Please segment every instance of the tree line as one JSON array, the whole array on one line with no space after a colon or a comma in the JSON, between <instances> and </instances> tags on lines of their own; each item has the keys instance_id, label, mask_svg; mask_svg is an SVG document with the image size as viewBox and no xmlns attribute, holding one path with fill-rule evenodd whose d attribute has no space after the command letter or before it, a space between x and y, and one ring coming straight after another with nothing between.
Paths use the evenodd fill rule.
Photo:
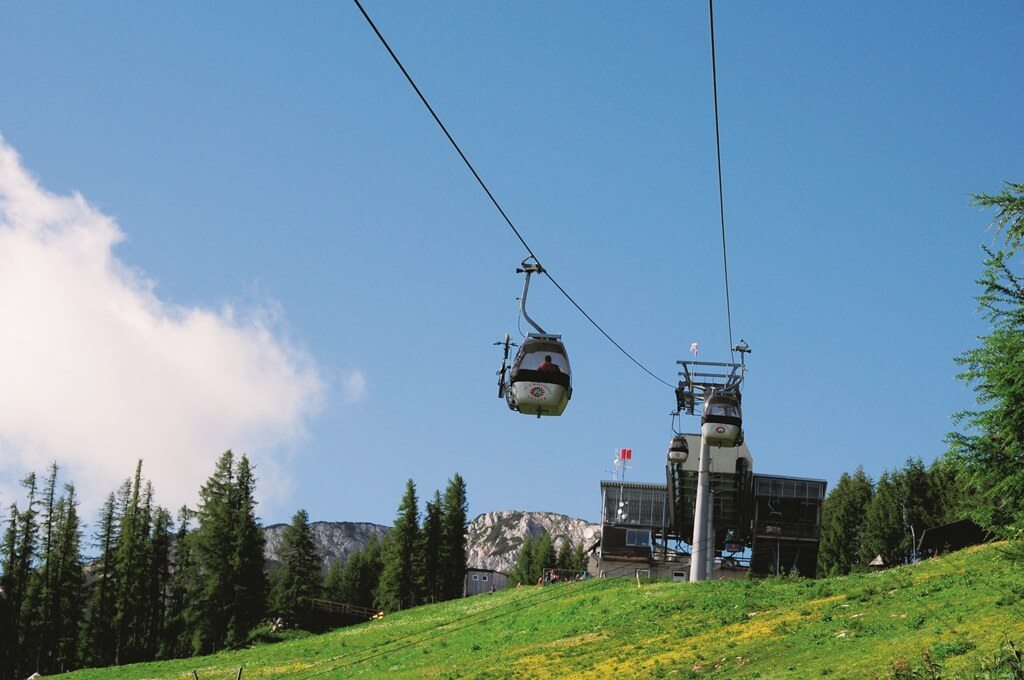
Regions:
<instances>
[{"instance_id":1,"label":"tree line","mask_svg":"<svg viewBox=\"0 0 1024 680\"><path fill-rule=\"evenodd\" d=\"M93 667L206 654L248 643L260 625L278 616L299 627L312 625L311 599L321 597L390 610L461 596L465 571L466 485L459 474L451 479L443 497L436 491L420 528L413 482L409 481L394 529L352 557L343 569L335 563L325 579L305 509L297 512L282 538L280 567L265 574L264 535L256 513L254 470L247 457L228 451L220 456L209 479L201 486L198 508L181 507L176 518L155 502L153 484L143 477L142 464L104 502L91 540L99 556L87 562L83 555L83 530L73 483L59 484L57 464L51 464L41 484L34 473L22 480L24 504L12 503L7 512L0 553L0 680Z\"/></svg>"},{"instance_id":2,"label":"tree line","mask_svg":"<svg viewBox=\"0 0 1024 680\"><path fill-rule=\"evenodd\" d=\"M956 469L943 457L926 467L920 458L908 458L903 466L883 472L875 482L859 466L852 474L844 472L825 500L822 513L821 538L819 550L819 570L824 574L844 574L864 569L877 556L881 556L887 566L904 563L913 558L914 548L924 529L962 519L965 509Z\"/></svg>"},{"instance_id":3,"label":"tree line","mask_svg":"<svg viewBox=\"0 0 1024 680\"><path fill-rule=\"evenodd\" d=\"M976 407L952 414L956 429L945 437L949 448L926 469L919 459L909 458L901 468L883 472L876 482L870 479L862 468L843 474L824 502L819 566L823 573L847 573L864 567L878 554L888 565L902 563L914 557L914 542L925 528L965 518L973 520L995 537L1014 537L1024 529L1024 274L1020 270L1020 254L1024 239L1024 184L1006 182L1001 193L973 195L973 205L995 211L993 225L999 247L981 246L985 256L976 299L982 318L990 325L977 344L954 359L961 370L957 377L976 394Z\"/></svg>"},{"instance_id":4,"label":"tree line","mask_svg":"<svg viewBox=\"0 0 1024 680\"><path fill-rule=\"evenodd\" d=\"M449 481L444 493L435 491L431 500L426 503L421 517L415 485L412 479L407 481L394 524L382 541L372 539L364 549L354 552L344 564L334 563L327 572L323 589L327 598L388 612L462 597L466 570L466 536L468 505L466 484L460 474L456 474Z\"/></svg>"},{"instance_id":5,"label":"tree line","mask_svg":"<svg viewBox=\"0 0 1024 680\"><path fill-rule=\"evenodd\" d=\"M73 484L66 483L58 495L58 466L52 463L40 488L35 473L24 478L25 500L21 508L16 501L9 507L0 555L0 678L5 680L34 673L49 674L85 667L113 665L207 653L242 644L266 612L266 579L263 572L264 538L255 513L255 475L247 458L227 451L219 458L213 474L201 488L198 509L180 508L176 523L169 510L156 504L152 483L143 477L141 459L133 475L107 496L91 539L99 557L86 563L83 553L83 531Z\"/></svg>"},{"instance_id":6,"label":"tree line","mask_svg":"<svg viewBox=\"0 0 1024 680\"><path fill-rule=\"evenodd\" d=\"M584 550L584 546L580 544L573 548L567 538L563 538L557 553L550 533L544 532L537 536L526 536L517 556L516 562L509 576L509 582L514 584L529 585L537 583L541 580L546 569L555 569L580 572L585 571L587 559Z\"/></svg>"}]
</instances>

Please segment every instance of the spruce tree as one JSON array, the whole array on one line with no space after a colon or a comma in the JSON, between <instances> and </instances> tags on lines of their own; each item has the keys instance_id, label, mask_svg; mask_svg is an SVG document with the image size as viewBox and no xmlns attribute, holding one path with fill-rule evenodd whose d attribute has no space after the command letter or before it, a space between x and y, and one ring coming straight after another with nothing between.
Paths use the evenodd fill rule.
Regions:
<instances>
[{"instance_id":1,"label":"spruce tree","mask_svg":"<svg viewBox=\"0 0 1024 680\"><path fill-rule=\"evenodd\" d=\"M414 482L410 479L407 483L394 526L386 535L383 552L383 567L375 599L378 607L388 612L411 608L418 602L421 587L416 563L420 545L417 502Z\"/></svg>"},{"instance_id":2,"label":"spruce tree","mask_svg":"<svg viewBox=\"0 0 1024 680\"><path fill-rule=\"evenodd\" d=\"M255 627L265 614L267 584L264 572L264 535L255 512L255 475L247 457L243 453L238 463L231 510L234 517L234 547L231 562L235 590L228 642L232 645L239 645L247 639L249 631Z\"/></svg>"},{"instance_id":3,"label":"spruce tree","mask_svg":"<svg viewBox=\"0 0 1024 680\"><path fill-rule=\"evenodd\" d=\"M928 469L928 476L929 492L933 500L935 512L935 525L941 525L962 519L967 515L969 500L964 477L961 473L957 464L948 457L941 457L932 462Z\"/></svg>"},{"instance_id":4,"label":"spruce tree","mask_svg":"<svg viewBox=\"0 0 1024 680\"><path fill-rule=\"evenodd\" d=\"M234 602L234 586L231 566L235 533L233 523L236 518L231 507L231 498L234 491L234 455L229 449L218 459L213 473L200 490L200 502L197 514L198 526L194 532L192 545L197 566L195 596L189 599L186 616L191 625L193 654L205 654L221 650L225 645Z\"/></svg>"},{"instance_id":5,"label":"spruce tree","mask_svg":"<svg viewBox=\"0 0 1024 680\"><path fill-rule=\"evenodd\" d=\"M440 568L441 587L440 599L445 600L461 597L463 593L467 564L466 530L468 525L468 504L466 484L460 474L456 473L449 481L444 494L442 506L442 534Z\"/></svg>"},{"instance_id":6,"label":"spruce tree","mask_svg":"<svg viewBox=\"0 0 1024 680\"><path fill-rule=\"evenodd\" d=\"M442 595L442 547L444 535L444 507L439 491L435 491L433 500L426 504L421 541L421 554L420 563L422 568L423 582L423 601L427 603L440 602Z\"/></svg>"},{"instance_id":7,"label":"spruce tree","mask_svg":"<svg viewBox=\"0 0 1024 680\"><path fill-rule=\"evenodd\" d=\"M557 554L556 563L556 568L563 570L568 570L572 569L572 550L568 539L563 537Z\"/></svg>"},{"instance_id":8,"label":"spruce tree","mask_svg":"<svg viewBox=\"0 0 1024 680\"><path fill-rule=\"evenodd\" d=\"M280 551L282 563L275 578L273 597L275 613L295 622L299 627L308 629L313 623L312 599L318 597L322 589L322 558L316 549L306 510L299 510L293 517L288 527L283 531Z\"/></svg>"},{"instance_id":9,"label":"spruce tree","mask_svg":"<svg viewBox=\"0 0 1024 680\"><path fill-rule=\"evenodd\" d=\"M56 547L54 551L53 600L52 620L53 624L53 647L51 673L64 672L79 667L78 644L84 616L84 589L85 577L81 546L82 533L77 511L77 500L74 486L69 483L64 486L64 496L58 504L59 512L56 530Z\"/></svg>"},{"instance_id":10,"label":"spruce tree","mask_svg":"<svg viewBox=\"0 0 1024 680\"><path fill-rule=\"evenodd\" d=\"M819 554L819 569L826 574L847 574L864 563L861 557L865 513L873 493L873 484L861 466L851 475L844 472L836 485L830 492L823 505Z\"/></svg>"},{"instance_id":11,"label":"spruce tree","mask_svg":"<svg viewBox=\"0 0 1024 680\"><path fill-rule=\"evenodd\" d=\"M114 658L114 631L112 626L115 610L115 568L117 536L117 525L115 517L115 495L111 492L102 508L99 527L94 539L101 552L95 580L90 589L88 610L83 630L80 657L86 665L101 666L111 664Z\"/></svg>"},{"instance_id":12,"label":"spruce tree","mask_svg":"<svg viewBox=\"0 0 1024 680\"><path fill-rule=\"evenodd\" d=\"M920 458L910 457L898 472L895 479L902 512L902 522L905 528L904 535L900 548L904 555L912 555L916 549L915 541L919 539L925 529L938 524L939 502L933 491L928 472Z\"/></svg>"},{"instance_id":13,"label":"spruce tree","mask_svg":"<svg viewBox=\"0 0 1024 680\"><path fill-rule=\"evenodd\" d=\"M573 549L571 559L571 569L580 572L587 570L587 557L583 543L579 544Z\"/></svg>"},{"instance_id":14,"label":"spruce tree","mask_svg":"<svg viewBox=\"0 0 1024 680\"><path fill-rule=\"evenodd\" d=\"M144 596L145 600L145 629L144 644L146 659L156 659L163 644L171 577L171 558L173 527L173 521L169 511L162 507L157 506L153 511L153 516L149 542L149 569Z\"/></svg>"},{"instance_id":15,"label":"spruce tree","mask_svg":"<svg viewBox=\"0 0 1024 680\"><path fill-rule=\"evenodd\" d=\"M4 680L9 677L10 670L13 665L15 644L17 636L17 620L14 614L15 606L17 551L19 530L17 525L20 515L16 503L9 507L7 524L0 553L0 587L4 594L0 599L0 677Z\"/></svg>"},{"instance_id":16,"label":"spruce tree","mask_svg":"<svg viewBox=\"0 0 1024 680\"><path fill-rule=\"evenodd\" d=\"M32 615L28 618L23 645L24 656L34 658L33 669L37 672L49 672L54 648L54 636L52 612L54 606L53 579L54 570L55 526L58 520L56 513L58 504L57 487L58 467L54 461L49 467L47 475L43 483L41 502L41 515L42 519L38 560L39 566L34 573L29 601L33 602Z\"/></svg>"},{"instance_id":17,"label":"spruce tree","mask_svg":"<svg viewBox=\"0 0 1024 680\"><path fill-rule=\"evenodd\" d=\"M542 578L546 569L553 568L556 563L556 553L550 536L547 532L543 532L536 540L534 544L531 565L531 575L534 580Z\"/></svg>"},{"instance_id":18,"label":"spruce tree","mask_svg":"<svg viewBox=\"0 0 1024 680\"><path fill-rule=\"evenodd\" d=\"M34 672L34 658L26 658L23 653L31 644L32 627L38 612L38 590L33 587L34 574L32 568L39 541L37 483L35 473L31 473L21 482L26 491L26 507L18 516L18 538L11 570L10 591L5 586L4 595L10 602L11 637L7 667L17 675Z\"/></svg>"},{"instance_id":19,"label":"spruce tree","mask_svg":"<svg viewBox=\"0 0 1024 680\"><path fill-rule=\"evenodd\" d=\"M343 602L342 597L344 585L343 576L343 567L341 561L333 561L328 569L324 579L322 594L322 598L336 602Z\"/></svg>"},{"instance_id":20,"label":"spruce tree","mask_svg":"<svg viewBox=\"0 0 1024 680\"><path fill-rule=\"evenodd\" d=\"M174 658L186 656L191 652L191 629L186 617L187 604L196 594L199 587L199 577L192 554L192 545L191 524L192 514L186 506L181 506L177 518L177 530L174 541L171 560L173 567L168 588L167 603L165 617L158 654L159 658Z\"/></svg>"},{"instance_id":21,"label":"spruce tree","mask_svg":"<svg viewBox=\"0 0 1024 680\"><path fill-rule=\"evenodd\" d=\"M340 584L333 599L362 607L371 608L375 607L375 596L378 589L381 574L383 570L383 543L373 536L364 548L351 554L342 569Z\"/></svg>"},{"instance_id":22,"label":"spruce tree","mask_svg":"<svg viewBox=\"0 0 1024 680\"><path fill-rule=\"evenodd\" d=\"M519 585L533 585L536 581L536 577L532 577L533 553L534 540L531 535L527 535L523 540L522 544L518 553L516 562L509 576L509 582Z\"/></svg>"},{"instance_id":23,"label":"spruce tree","mask_svg":"<svg viewBox=\"0 0 1024 680\"><path fill-rule=\"evenodd\" d=\"M890 566L903 563L906 557L907 532L903 519L903 511L898 482L894 473L886 471L881 476L875 488L875 492L865 512L863 539L860 553L862 564L866 564L880 554L885 564Z\"/></svg>"},{"instance_id":24,"label":"spruce tree","mask_svg":"<svg viewBox=\"0 0 1024 680\"><path fill-rule=\"evenodd\" d=\"M113 625L115 633L115 652L114 663L118 665L144 660L145 656L143 641L144 630L139 621L144 615L146 580L148 572L147 546L149 515L149 498L144 498L142 488L142 460L137 463L134 477L126 482L126 486L122 486L118 541L116 549L116 607Z\"/></svg>"}]
</instances>

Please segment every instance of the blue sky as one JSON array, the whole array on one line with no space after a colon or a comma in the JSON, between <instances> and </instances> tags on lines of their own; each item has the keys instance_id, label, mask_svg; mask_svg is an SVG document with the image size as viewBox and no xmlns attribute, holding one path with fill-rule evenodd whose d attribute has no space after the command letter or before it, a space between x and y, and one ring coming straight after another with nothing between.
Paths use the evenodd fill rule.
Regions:
<instances>
[{"instance_id":1,"label":"blue sky","mask_svg":"<svg viewBox=\"0 0 1024 680\"><path fill-rule=\"evenodd\" d=\"M538 420L510 413L495 396L496 340L516 327L517 265L525 255L350 3L255 4L5 3L0 24L0 133L43 187L60 195L75 191L118 224L126 237L113 251L121 262L155 281L159 300L186 308L274 310L276 337L305 354L324 385L317 406L297 418L303 432L275 440L263 480L265 521L284 521L300 506L315 519L391 522L405 478L415 479L424 497L458 470L468 481L472 513L511 508L555 511L596 520L599 484L619 446L634 448L633 479L661 481L674 395L619 355L545 280L530 290L531 313L543 326L564 335L574 370L574 397L564 417ZM874 476L914 454L929 461L942 451L950 413L972 403L951 360L984 330L972 301L989 216L969 207L967 195L1024 177L1022 4L1006 3L719 3L716 9L719 91L734 330L753 347L745 399L745 427L756 470L828 479L861 464ZM708 361L727 358L706 5L699 3L368 3L366 7L545 265L609 332L655 372L669 379L694 340ZM226 432L209 456L240 443Z\"/></svg>"}]
</instances>

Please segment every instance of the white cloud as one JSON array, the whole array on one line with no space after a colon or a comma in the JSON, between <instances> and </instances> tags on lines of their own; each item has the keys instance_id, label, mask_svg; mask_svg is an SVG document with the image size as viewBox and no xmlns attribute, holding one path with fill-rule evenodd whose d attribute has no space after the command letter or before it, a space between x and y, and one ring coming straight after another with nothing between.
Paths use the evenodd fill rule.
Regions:
<instances>
[{"instance_id":1,"label":"white cloud","mask_svg":"<svg viewBox=\"0 0 1024 680\"><path fill-rule=\"evenodd\" d=\"M305 421L318 407L324 385L311 358L288 343L270 311L240 315L230 308L217 310L170 305L156 297L154 283L120 261L112 251L123 235L115 221L89 205L81 195L59 196L44 190L22 165L18 154L0 137L0 489L9 490L28 469L40 472L53 459L78 486L88 511L133 470L136 458L144 458L144 474L155 483L158 503L171 506L194 501L199 486L210 473L216 455L229 448L248 453L257 465L258 488L263 499L278 497L289 488L281 457L303 434ZM11 502L6 492L0 502Z\"/></svg>"},{"instance_id":2,"label":"white cloud","mask_svg":"<svg viewBox=\"0 0 1024 680\"><path fill-rule=\"evenodd\" d=\"M354 370L346 380L344 384L344 392L345 400L350 403L354 403L364 400L367 395L367 385L365 376L360 370Z\"/></svg>"}]
</instances>

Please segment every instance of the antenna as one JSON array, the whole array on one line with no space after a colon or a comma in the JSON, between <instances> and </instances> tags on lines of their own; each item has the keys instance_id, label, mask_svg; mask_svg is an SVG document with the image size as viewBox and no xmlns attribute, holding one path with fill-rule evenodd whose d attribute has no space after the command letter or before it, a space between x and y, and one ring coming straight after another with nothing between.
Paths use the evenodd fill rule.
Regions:
<instances>
[{"instance_id":1,"label":"antenna","mask_svg":"<svg viewBox=\"0 0 1024 680\"><path fill-rule=\"evenodd\" d=\"M625 473L627 469L631 469L633 467L627 463L632 460L632 449L625 448L618 449L614 463L615 468L613 474L613 480L624 481Z\"/></svg>"}]
</instances>

